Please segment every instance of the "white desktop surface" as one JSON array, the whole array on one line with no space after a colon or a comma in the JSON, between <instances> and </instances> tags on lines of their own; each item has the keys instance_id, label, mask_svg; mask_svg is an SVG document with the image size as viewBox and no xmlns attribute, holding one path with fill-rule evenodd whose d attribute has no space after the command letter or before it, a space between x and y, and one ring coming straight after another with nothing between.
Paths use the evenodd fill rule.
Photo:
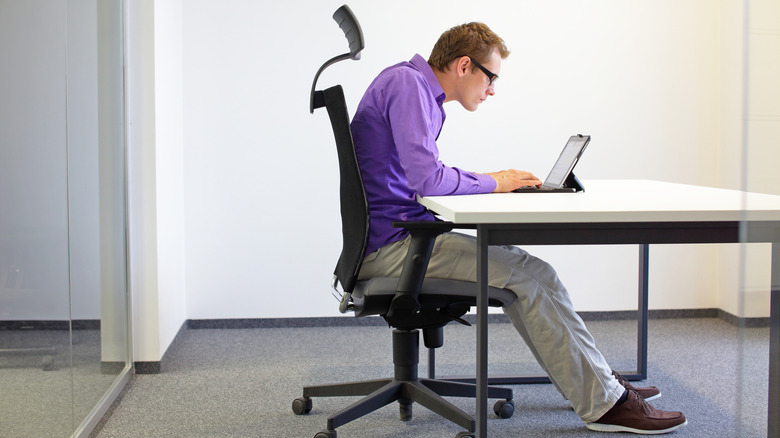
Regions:
<instances>
[{"instance_id":1,"label":"white desktop surface","mask_svg":"<svg viewBox=\"0 0 780 438\"><path fill-rule=\"evenodd\" d=\"M450 221L457 223L535 223L610 222L738 221L742 220L763 221L780 220L780 196L648 180L587 180L582 183L586 191L577 193L513 193L419 197L418 202Z\"/></svg>"}]
</instances>

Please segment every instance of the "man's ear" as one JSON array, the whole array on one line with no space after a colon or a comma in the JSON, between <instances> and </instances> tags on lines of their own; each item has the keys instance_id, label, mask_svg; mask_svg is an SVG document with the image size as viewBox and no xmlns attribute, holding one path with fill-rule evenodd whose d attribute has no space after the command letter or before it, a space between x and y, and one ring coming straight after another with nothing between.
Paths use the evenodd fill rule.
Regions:
<instances>
[{"instance_id":1,"label":"man's ear","mask_svg":"<svg viewBox=\"0 0 780 438\"><path fill-rule=\"evenodd\" d=\"M468 56L463 56L455 60L455 70L458 77L461 77L465 75L470 67L471 62Z\"/></svg>"}]
</instances>

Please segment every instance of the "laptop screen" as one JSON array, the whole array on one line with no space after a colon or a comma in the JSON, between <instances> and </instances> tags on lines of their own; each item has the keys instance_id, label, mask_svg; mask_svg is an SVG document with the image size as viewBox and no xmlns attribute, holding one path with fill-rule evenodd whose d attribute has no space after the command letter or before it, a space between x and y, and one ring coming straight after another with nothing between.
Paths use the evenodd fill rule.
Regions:
<instances>
[{"instance_id":1,"label":"laptop screen","mask_svg":"<svg viewBox=\"0 0 780 438\"><path fill-rule=\"evenodd\" d=\"M590 136L575 135L571 136L543 184L543 187L552 188L561 188L569 174L573 169L582 153L590 140Z\"/></svg>"}]
</instances>

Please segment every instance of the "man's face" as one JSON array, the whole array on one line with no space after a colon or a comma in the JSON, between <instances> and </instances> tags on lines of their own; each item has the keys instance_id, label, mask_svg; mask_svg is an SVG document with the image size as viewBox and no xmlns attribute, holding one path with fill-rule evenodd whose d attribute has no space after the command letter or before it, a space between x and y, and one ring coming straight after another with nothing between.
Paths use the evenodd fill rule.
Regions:
<instances>
[{"instance_id":1,"label":"man's face","mask_svg":"<svg viewBox=\"0 0 780 438\"><path fill-rule=\"evenodd\" d=\"M487 97L495 94L495 82L491 85L491 79L487 73L476 67L473 63L469 63L469 66L463 78L461 93L461 99L458 100L464 108L469 111L475 111L481 103L485 101ZM486 69L496 75L500 75L501 61L502 61L498 51L494 50L487 62L480 64Z\"/></svg>"}]
</instances>

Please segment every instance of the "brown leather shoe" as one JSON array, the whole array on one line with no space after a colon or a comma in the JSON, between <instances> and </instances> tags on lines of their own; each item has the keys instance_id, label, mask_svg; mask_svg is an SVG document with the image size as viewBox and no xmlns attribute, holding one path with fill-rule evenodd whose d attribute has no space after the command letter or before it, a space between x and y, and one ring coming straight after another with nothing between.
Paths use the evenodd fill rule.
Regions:
<instances>
[{"instance_id":1,"label":"brown leather shoe","mask_svg":"<svg viewBox=\"0 0 780 438\"><path fill-rule=\"evenodd\" d=\"M606 432L627 432L639 434L662 434L674 431L686 425L687 421L684 415L679 412L663 411L654 408L633 390L628 390L628 397L626 401L614 407L594 423L586 423L586 427L591 430Z\"/></svg>"},{"instance_id":2,"label":"brown leather shoe","mask_svg":"<svg viewBox=\"0 0 780 438\"><path fill-rule=\"evenodd\" d=\"M625 377L614 371L611 372L625 389L633 390L639 395L647 401L650 401L661 397L661 393L660 389L654 386L646 387L637 387L631 384Z\"/></svg>"}]
</instances>

